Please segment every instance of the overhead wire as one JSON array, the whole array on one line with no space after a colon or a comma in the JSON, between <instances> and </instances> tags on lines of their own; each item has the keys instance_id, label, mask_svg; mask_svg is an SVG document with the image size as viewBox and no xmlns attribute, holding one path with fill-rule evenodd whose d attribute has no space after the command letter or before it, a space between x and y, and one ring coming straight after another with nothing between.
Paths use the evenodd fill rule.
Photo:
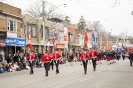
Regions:
<instances>
[{"instance_id":1,"label":"overhead wire","mask_svg":"<svg viewBox=\"0 0 133 88\"><path fill-rule=\"evenodd\" d=\"M58 8L56 8L67 15L76 19L81 19L68 13ZM55 6L47 1L44 2L46 2L50 5L55 7ZM20 2L16 1L13 1L20 4L21 4ZM29 0L33 3L35 3L31 0ZM32 20L30 19L28 22L30 22ZM22 2L23 5L27 5L25 4L23 4ZM31 3L30 2L30 4L31 4ZM33 17L33 19L34 19L34 18Z\"/></svg>"},{"instance_id":2,"label":"overhead wire","mask_svg":"<svg viewBox=\"0 0 133 88\"><path fill-rule=\"evenodd\" d=\"M77 2L88 10L90 11L98 17L102 18L104 20L113 26L119 29L120 29L120 28L110 22L106 19L102 17L93 11L89 9L89 8L77 1Z\"/></svg>"},{"instance_id":3,"label":"overhead wire","mask_svg":"<svg viewBox=\"0 0 133 88\"><path fill-rule=\"evenodd\" d=\"M97 1L92 1L84 0L86 1L81 0L83 1L75 0L70 0L73 1L84 2L88 2L90 4L113 4L115 3L110 3L101 1L95 2ZM121 3L124 4L133 4L133 3ZM67 1L69 0L65 0L63 1ZM120 4L120 0L119 0L119 4Z\"/></svg>"},{"instance_id":4,"label":"overhead wire","mask_svg":"<svg viewBox=\"0 0 133 88\"><path fill-rule=\"evenodd\" d=\"M66 12L58 8L57 9L66 14L70 16L76 18L74 19L79 19L79 17L74 16L70 14L69 14ZM47 3L55 7L55 6L50 3L47 1Z\"/></svg>"},{"instance_id":5,"label":"overhead wire","mask_svg":"<svg viewBox=\"0 0 133 88\"><path fill-rule=\"evenodd\" d=\"M98 17L102 18L103 19L113 26L118 28L120 28L116 26L104 18L99 15L93 11L89 9L89 8L82 4L78 1L75 2L77 2L85 8L92 12L94 14ZM80 18L72 15L58 8L56 8L67 15L71 17L75 17L74 18L79 20ZM46 0L47 3L53 6L55 5L53 5L47 1ZM20 4L20 2L15 1L15 2ZM93 3L97 3L99 2L90 2ZM21 4L26 5L26 4L21 3ZM104 3L105 2L101 2L99 3ZM88 20L85 21L90 22ZM29 0L32 2L34 1ZM108 4L109 4L109 3L108 2ZM31 20L30 19L30 21L31 21Z\"/></svg>"}]
</instances>

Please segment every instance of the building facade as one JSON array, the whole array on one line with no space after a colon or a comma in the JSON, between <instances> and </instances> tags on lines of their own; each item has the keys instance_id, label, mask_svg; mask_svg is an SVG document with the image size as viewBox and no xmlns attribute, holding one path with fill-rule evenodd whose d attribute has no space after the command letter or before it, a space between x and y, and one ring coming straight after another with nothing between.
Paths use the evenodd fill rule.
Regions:
<instances>
[{"instance_id":1,"label":"building facade","mask_svg":"<svg viewBox=\"0 0 133 88\"><path fill-rule=\"evenodd\" d=\"M3 50L5 52L5 56L7 56L9 53L13 55L14 54L18 51L21 51L21 48L25 46L25 39L19 37L21 37L21 24L22 20L21 13L21 9L17 8L7 4L5 4L1 2L0 3L0 32L5 32L6 34L6 39L4 36L1 40L0 38L0 46L1 44L0 48L1 52Z\"/></svg>"},{"instance_id":2,"label":"building facade","mask_svg":"<svg viewBox=\"0 0 133 88\"><path fill-rule=\"evenodd\" d=\"M48 49L49 46L51 51L53 47L53 43L52 39L50 35L52 33L53 29L53 23L46 20L44 21L45 29L43 32L43 21L42 19L36 19L28 14L24 15L23 15L23 26L22 37L26 39L26 47L24 47L25 52L29 52L28 43L29 45L28 36L28 32L32 33L31 34L31 38L32 50L39 53L44 53L44 46L46 50L47 49ZM45 33L45 40L43 40L43 33L44 31Z\"/></svg>"}]
</instances>

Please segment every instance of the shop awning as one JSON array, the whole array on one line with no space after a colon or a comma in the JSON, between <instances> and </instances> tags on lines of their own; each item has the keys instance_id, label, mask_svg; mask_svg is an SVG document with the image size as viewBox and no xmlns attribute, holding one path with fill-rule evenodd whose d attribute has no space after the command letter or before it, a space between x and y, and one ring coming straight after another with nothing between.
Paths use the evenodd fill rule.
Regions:
<instances>
[{"instance_id":1,"label":"shop awning","mask_svg":"<svg viewBox=\"0 0 133 88\"><path fill-rule=\"evenodd\" d=\"M5 40L6 47L7 46L14 46L21 47L25 46L25 38L12 37L7 37Z\"/></svg>"}]
</instances>

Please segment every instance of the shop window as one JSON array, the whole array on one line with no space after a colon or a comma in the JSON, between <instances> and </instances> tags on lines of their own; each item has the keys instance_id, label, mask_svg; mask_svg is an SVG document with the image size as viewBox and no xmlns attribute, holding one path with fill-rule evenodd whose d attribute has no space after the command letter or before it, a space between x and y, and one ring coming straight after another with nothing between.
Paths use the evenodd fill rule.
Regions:
<instances>
[{"instance_id":1,"label":"shop window","mask_svg":"<svg viewBox=\"0 0 133 88\"><path fill-rule=\"evenodd\" d=\"M36 25L32 25L32 37L36 37Z\"/></svg>"},{"instance_id":2,"label":"shop window","mask_svg":"<svg viewBox=\"0 0 133 88\"><path fill-rule=\"evenodd\" d=\"M37 54L38 53L38 49L36 49Z\"/></svg>"},{"instance_id":3,"label":"shop window","mask_svg":"<svg viewBox=\"0 0 133 88\"><path fill-rule=\"evenodd\" d=\"M15 21L9 20L7 22L7 27L8 31L15 32L17 32L17 25Z\"/></svg>"},{"instance_id":4,"label":"shop window","mask_svg":"<svg viewBox=\"0 0 133 88\"><path fill-rule=\"evenodd\" d=\"M28 25L28 32L31 32L31 25Z\"/></svg>"},{"instance_id":5,"label":"shop window","mask_svg":"<svg viewBox=\"0 0 133 88\"><path fill-rule=\"evenodd\" d=\"M37 33L36 29L37 31L36 26L35 24L28 24L28 32L31 32L31 37L36 37L37 36L36 31Z\"/></svg>"}]
</instances>

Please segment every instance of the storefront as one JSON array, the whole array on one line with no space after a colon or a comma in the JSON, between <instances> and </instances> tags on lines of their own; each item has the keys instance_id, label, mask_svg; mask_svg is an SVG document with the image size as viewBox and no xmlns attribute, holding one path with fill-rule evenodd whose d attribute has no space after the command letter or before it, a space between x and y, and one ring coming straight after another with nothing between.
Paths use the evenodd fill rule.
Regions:
<instances>
[{"instance_id":1,"label":"storefront","mask_svg":"<svg viewBox=\"0 0 133 88\"><path fill-rule=\"evenodd\" d=\"M64 44L57 44L57 48L59 49L59 52L64 52L65 46Z\"/></svg>"},{"instance_id":2,"label":"storefront","mask_svg":"<svg viewBox=\"0 0 133 88\"><path fill-rule=\"evenodd\" d=\"M5 39L6 49L6 54L10 54L9 53L13 55L14 54L18 51L20 51L18 52L22 51L22 47L25 47L25 39L24 38L12 37L8 37Z\"/></svg>"},{"instance_id":3,"label":"storefront","mask_svg":"<svg viewBox=\"0 0 133 88\"><path fill-rule=\"evenodd\" d=\"M4 40L7 36L7 32L5 31L0 31L0 51L3 56L3 59L5 59L5 51L6 45Z\"/></svg>"}]
</instances>

